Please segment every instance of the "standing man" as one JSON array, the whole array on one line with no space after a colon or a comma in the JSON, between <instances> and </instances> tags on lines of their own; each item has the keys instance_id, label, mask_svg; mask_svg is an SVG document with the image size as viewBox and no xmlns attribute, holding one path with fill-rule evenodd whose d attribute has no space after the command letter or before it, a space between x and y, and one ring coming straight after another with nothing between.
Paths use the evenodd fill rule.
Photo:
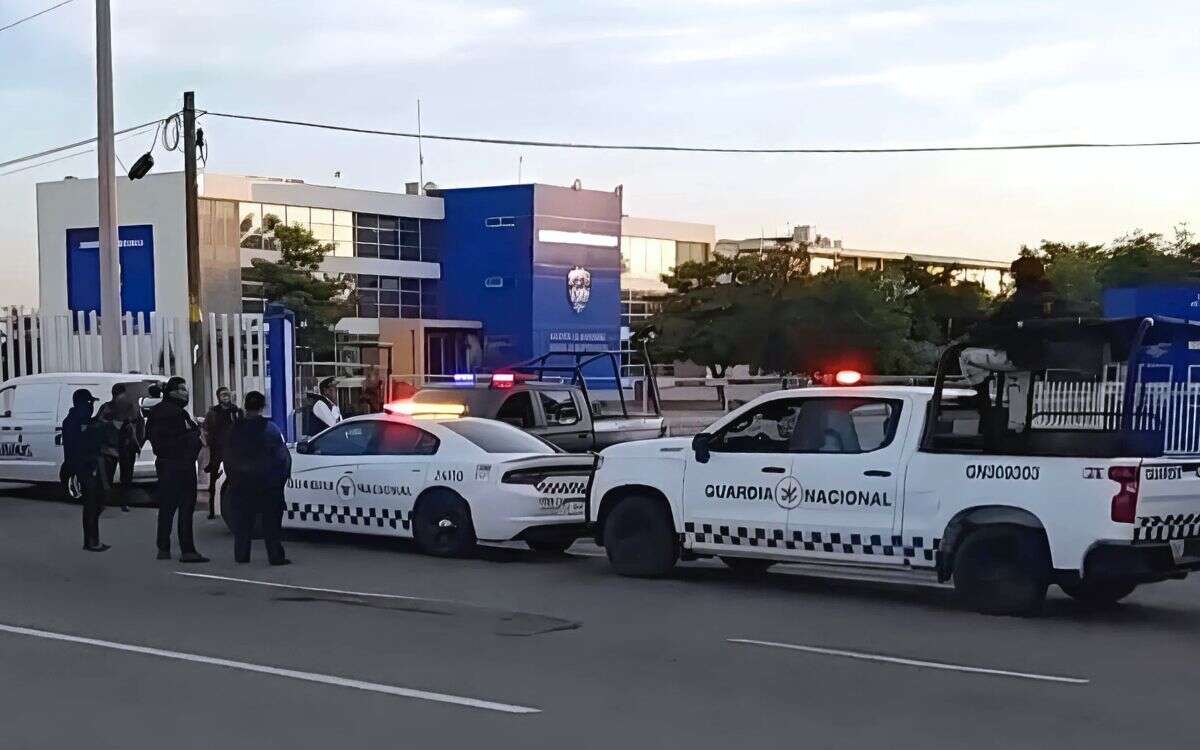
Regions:
<instances>
[{"instance_id":1,"label":"standing man","mask_svg":"<svg viewBox=\"0 0 1200 750\"><path fill-rule=\"evenodd\" d=\"M313 425L310 434L315 434L338 423L343 419L336 402L337 394L336 385L337 381L336 377L331 376L321 380L319 386L320 390L312 409Z\"/></svg>"},{"instance_id":2,"label":"standing man","mask_svg":"<svg viewBox=\"0 0 1200 750\"><path fill-rule=\"evenodd\" d=\"M156 456L158 515L157 542L159 560L171 558L171 527L174 516L178 512L178 540L181 553L178 561L186 563L201 563L210 561L196 551L193 533L193 515L196 502L197 480L196 460L202 445L199 425L186 411L189 395L185 379L177 376L169 379L164 387L163 400L151 409L147 426L148 437Z\"/></svg>"},{"instance_id":3,"label":"standing man","mask_svg":"<svg viewBox=\"0 0 1200 750\"><path fill-rule=\"evenodd\" d=\"M261 415L266 403L263 393L252 391L245 396L245 418L232 426L225 447L225 466L229 490L225 493L230 503L235 535L234 556L237 563L250 562L251 542L256 517L261 516L263 534L270 565L289 565L281 541L281 526L284 509L284 486L290 475L291 457L282 435L276 425Z\"/></svg>"},{"instance_id":4,"label":"standing man","mask_svg":"<svg viewBox=\"0 0 1200 750\"><path fill-rule=\"evenodd\" d=\"M209 460L206 470L209 476L209 490L208 519L215 519L215 494L217 481L223 459L223 451L231 428L244 417L242 410L233 403L231 390L223 386L216 391L217 402L205 415L204 426L205 443L209 451Z\"/></svg>"},{"instance_id":5,"label":"standing man","mask_svg":"<svg viewBox=\"0 0 1200 750\"><path fill-rule=\"evenodd\" d=\"M100 434L92 418L94 402L98 400L86 388L73 391L73 404L62 424L62 441L65 465L68 471L79 482L83 496L83 514L82 518L84 537L83 549L94 552L103 552L111 547L99 541L99 517L103 509L103 493L100 476L101 469Z\"/></svg>"},{"instance_id":6,"label":"standing man","mask_svg":"<svg viewBox=\"0 0 1200 750\"><path fill-rule=\"evenodd\" d=\"M134 464L144 442L145 422L139 406L129 397L125 384L117 383L112 386L112 399L100 407L96 417L104 426L104 438L101 450L104 458L104 490L108 493L115 487L116 471L120 467L121 501L122 511L129 512L128 498L132 488Z\"/></svg>"}]
</instances>

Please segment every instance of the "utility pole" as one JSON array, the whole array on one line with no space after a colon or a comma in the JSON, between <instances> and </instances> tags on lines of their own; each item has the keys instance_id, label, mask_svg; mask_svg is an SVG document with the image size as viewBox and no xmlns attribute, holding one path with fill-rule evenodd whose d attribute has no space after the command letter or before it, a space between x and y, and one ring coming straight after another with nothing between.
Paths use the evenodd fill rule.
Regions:
<instances>
[{"instance_id":1,"label":"utility pole","mask_svg":"<svg viewBox=\"0 0 1200 750\"><path fill-rule=\"evenodd\" d=\"M200 269L198 223L198 202L196 138L194 92L188 91L184 93L183 115L185 191L185 228L189 307L189 336L191 349L188 353L192 366L193 409L200 410L207 404L209 397L207 384L200 305Z\"/></svg>"},{"instance_id":2,"label":"utility pole","mask_svg":"<svg viewBox=\"0 0 1200 750\"><path fill-rule=\"evenodd\" d=\"M112 64L111 59L111 17L109 0L96 0L96 52L98 185L99 219L99 268L101 300L100 323L103 369L108 372L122 372L122 349L119 250L115 164Z\"/></svg>"}]
</instances>

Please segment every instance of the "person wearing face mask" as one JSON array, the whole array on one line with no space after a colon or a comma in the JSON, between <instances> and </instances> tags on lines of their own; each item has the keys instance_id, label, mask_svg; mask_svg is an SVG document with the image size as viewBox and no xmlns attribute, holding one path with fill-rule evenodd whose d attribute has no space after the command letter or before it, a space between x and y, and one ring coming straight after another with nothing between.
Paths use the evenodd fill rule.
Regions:
<instances>
[{"instance_id":1,"label":"person wearing face mask","mask_svg":"<svg viewBox=\"0 0 1200 750\"><path fill-rule=\"evenodd\" d=\"M62 441L65 467L78 481L83 494L83 515L84 549L88 551L101 552L111 548L99 541L99 517L103 509L104 492L101 478L102 464L100 431L93 417L94 402L98 400L87 389L81 388L73 392L73 404L62 424Z\"/></svg>"},{"instance_id":2,"label":"person wearing face mask","mask_svg":"<svg viewBox=\"0 0 1200 750\"><path fill-rule=\"evenodd\" d=\"M204 420L204 429L205 443L209 450L209 461L206 469L209 476L209 488L208 519L215 518L215 504L214 500L217 482L224 456L224 446L233 426L243 418L243 411L233 402L231 390L223 386L216 391L217 402L207 413Z\"/></svg>"},{"instance_id":3,"label":"person wearing face mask","mask_svg":"<svg viewBox=\"0 0 1200 750\"><path fill-rule=\"evenodd\" d=\"M148 437L156 456L158 515L157 536L158 560L171 559L171 528L174 517L178 513L178 541L180 549L179 562L200 563L209 561L195 549L193 530L193 515L196 503L197 482L196 461L202 445L200 428L186 410L189 397L186 381L180 377L171 377L163 388L163 400L151 409L147 426Z\"/></svg>"}]
</instances>

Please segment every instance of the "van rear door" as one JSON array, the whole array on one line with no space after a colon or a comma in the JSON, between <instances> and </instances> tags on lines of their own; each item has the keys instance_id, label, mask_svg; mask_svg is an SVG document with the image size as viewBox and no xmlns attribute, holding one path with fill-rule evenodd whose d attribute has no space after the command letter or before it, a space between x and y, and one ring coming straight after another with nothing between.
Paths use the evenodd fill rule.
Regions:
<instances>
[{"instance_id":1,"label":"van rear door","mask_svg":"<svg viewBox=\"0 0 1200 750\"><path fill-rule=\"evenodd\" d=\"M1153 542L1170 541L1178 559L1187 547L1187 556L1200 555L1200 457L1188 457L1172 458L1164 457L1144 460L1141 467L1138 499L1134 529L1134 542Z\"/></svg>"}]
</instances>

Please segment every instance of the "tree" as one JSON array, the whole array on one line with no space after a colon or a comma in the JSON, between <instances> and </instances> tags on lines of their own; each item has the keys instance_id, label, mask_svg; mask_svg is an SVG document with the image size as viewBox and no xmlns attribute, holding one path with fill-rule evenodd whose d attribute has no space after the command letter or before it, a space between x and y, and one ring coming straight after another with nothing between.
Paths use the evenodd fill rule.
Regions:
<instances>
[{"instance_id":1,"label":"tree","mask_svg":"<svg viewBox=\"0 0 1200 750\"><path fill-rule=\"evenodd\" d=\"M273 239L280 252L280 259L276 261L255 258L243 273L244 280L262 284L262 296L289 309L296 315L297 345L310 348L317 359L333 357L333 327L341 318L353 315L355 306L350 294L349 280L345 276L323 274L319 271L320 263L333 248L332 244L321 244L310 231L298 225L288 226L269 213L263 220L264 239Z\"/></svg>"}]
</instances>

